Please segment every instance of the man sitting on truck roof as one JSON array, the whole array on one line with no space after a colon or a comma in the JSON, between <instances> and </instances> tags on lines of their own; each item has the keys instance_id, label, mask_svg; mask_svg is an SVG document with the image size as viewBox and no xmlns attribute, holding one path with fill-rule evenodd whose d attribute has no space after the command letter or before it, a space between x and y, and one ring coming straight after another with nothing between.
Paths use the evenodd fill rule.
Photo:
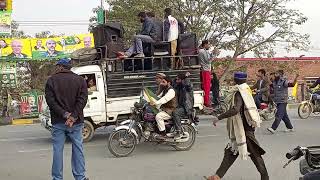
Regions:
<instances>
[{"instance_id":1,"label":"man sitting on truck roof","mask_svg":"<svg viewBox=\"0 0 320 180\"><path fill-rule=\"evenodd\" d=\"M163 121L171 119L172 114L175 110L177 106L176 98L176 94L175 91L171 85L172 83L171 79L168 77L164 77L160 85L164 88L163 89L161 93L158 97L160 97L160 99L159 100L155 102L151 102L150 105L155 106L159 109L160 109L160 111L156 116L156 120L160 133L158 137L158 138L163 140L166 139L165 122Z\"/></svg>"},{"instance_id":2,"label":"man sitting on truck roof","mask_svg":"<svg viewBox=\"0 0 320 180\"><path fill-rule=\"evenodd\" d=\"M142 29L140 33L140 34L134 36L134 42L132 46L124 53L119 52L120 58L125 58L130 57L134 54L137 54L133 57L140 58L146 57L145 56L143 52L143 43L154 43L154 42L159 40L159 36L157 35L156 26L152 19L151 18L147 16L145 12L140 12L138 15L139 19L140 17L140 22L144 24L142 24Z\"/></svg>"}]
</instances>

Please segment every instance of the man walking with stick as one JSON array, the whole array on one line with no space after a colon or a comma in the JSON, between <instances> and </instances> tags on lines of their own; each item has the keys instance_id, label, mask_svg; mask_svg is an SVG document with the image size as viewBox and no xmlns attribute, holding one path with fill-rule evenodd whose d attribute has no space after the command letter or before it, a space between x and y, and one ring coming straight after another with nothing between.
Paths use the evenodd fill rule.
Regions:
<instances>
[{"instance_id":1,"label":"man walking with stick","mask_svg":"<svg viewBox=\"0 0 320 180\"><path fill-rule=\"evenodd\" d=\"M64 144L67 136L71 140L72 146L72 156L71 160L72 168L72 172L75 180L89 180L85 176L85 163L83 151L83 145L82 132L84 119L83 110L87 102L88 92L86 82L82 77L75 74L71 71L71 62L67 59L62 59L57 62L55 72L47 81L45 89L45 98L50 110L52 125L53 158L52 171L52 180L63 180L63 154Z\"/></svg>"}]
</instances>

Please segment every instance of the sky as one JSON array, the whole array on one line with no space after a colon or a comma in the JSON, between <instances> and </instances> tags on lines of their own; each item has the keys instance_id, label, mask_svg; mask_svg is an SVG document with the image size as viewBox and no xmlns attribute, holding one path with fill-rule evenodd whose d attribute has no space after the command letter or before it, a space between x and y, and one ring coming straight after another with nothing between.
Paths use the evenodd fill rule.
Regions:
<instances>
[{"instance_id":1,"label":"sky","mask_svg":"<svg viewBox=\"0 0 320 180\"><path fill-rule=\"evenodd\" d=\"M28 21L72 21L67 23L63 26L45 26L41 25L35 26L31 26L21 25L19 29L25 31L28 35L33 35L37 32L48 30L57 34L64 33L67 35L83 33L88 33L88 19L93 15L91 10L100 4L100 0L13 0L13 20L25 22ZM319 31L320 25L320 15L319 10L320 4L320 0L295 0L287 4L289 8L297 9L305 15L309 20L302 26L296 29L298 32L307 33L311 36L311 47L309 52L303 52L297 51L291 52L288 56L298 56L302 55L309 56L320 56L320 35ZM288 53L278 48L279 56L284 56ZM70 24L79 22L83 25L70 25Z\"/></svg>"}]
</instances>

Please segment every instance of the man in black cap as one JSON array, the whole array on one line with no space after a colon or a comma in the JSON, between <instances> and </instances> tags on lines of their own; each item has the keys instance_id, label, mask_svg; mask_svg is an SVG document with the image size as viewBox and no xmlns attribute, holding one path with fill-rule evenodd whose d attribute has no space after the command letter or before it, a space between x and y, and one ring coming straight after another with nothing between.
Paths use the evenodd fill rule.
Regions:
<instances>
[{"instance_id":1,"label":"man in black cap","mask_svg":"<svg viewBox=\"0 0 320 180\"><path fill-rule=\"evenodd\" d=\"M227 171L232 165L239 155L241 159L246 160L248 155L251 158L258 170L261 176L261 180L269 180L268 174L262 155L266 153L260 146L254 134L256 127L260 127L261 120L258 111L251 93L250 87L246 83L247 73L238 72L234 74L234 79L236 86L231 90L231 94L228 99L229 99L230 109L226 113L222 114L218 117L214 117L213 123L215 127L217 122L223 119L228 119L227 124L227 128L229 136L230 141L225 149L225 152L223 160L220 166L215 175L207 178L209 180L219 180L225 175Z\"/></svg>"},{"instance_id":2,"label":"man in black cap","mask_svg":"<svg viewBox=\"0 0 320 180\"><path fill-rule=\"evenodd\" d=\"M57 62L55 72L47 81L45 89L45 98L50 110L52 126L53 157L52 172L52 180L63 180L63 154L64 144L67 136L71 140L72 146L72 157L71 162L73 175L76 180L89 180L85 176L85 163L83 151L83 145L82 132L84 119L83 110L87 102L88 92L86 82L82 77L75 74L71 71L71 63L69 59L62 59Z\"/></svg>"},{"instance_id":3,"label":"man in black cap","mask_svg":"<svg viewBox=\"0 0 320 180\"><path fill-rule=\"evenodd\" d=\"M275 74L275 78L273 82L272 81L273 91L273 100L274 102L277 106L277 111L275 116L275 120L271 127L267 129L267 130L273 134L274 134L278 127L281 121L283 120L285 124L287 129L286 128L285 132L293 132L294 128L291 122L287 112L288 91L288 87L294 87L297 82L299 76L297 73L293 82L288 81L284 76L284 71L282 70L278 70Z\"/></svg>"}]
</instances>

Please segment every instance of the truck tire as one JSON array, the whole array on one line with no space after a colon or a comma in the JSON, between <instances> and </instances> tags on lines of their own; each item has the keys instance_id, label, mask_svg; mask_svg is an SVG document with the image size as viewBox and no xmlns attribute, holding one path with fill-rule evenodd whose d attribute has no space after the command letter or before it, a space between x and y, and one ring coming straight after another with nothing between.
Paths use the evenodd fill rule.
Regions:
<instances>
[{"instance_id":1,"label":"truck tire","mask_svg":"<svg viewBox=\"0 0 320 180\"><path fill-rule=\"evenodd\" d=\"M94 127L90 121L86 120L84 120L84 125L82 134L83 136L83 142L89 142L92 138L94 134L95 129L94 128Z\"/></svg>"}]
</instances>

